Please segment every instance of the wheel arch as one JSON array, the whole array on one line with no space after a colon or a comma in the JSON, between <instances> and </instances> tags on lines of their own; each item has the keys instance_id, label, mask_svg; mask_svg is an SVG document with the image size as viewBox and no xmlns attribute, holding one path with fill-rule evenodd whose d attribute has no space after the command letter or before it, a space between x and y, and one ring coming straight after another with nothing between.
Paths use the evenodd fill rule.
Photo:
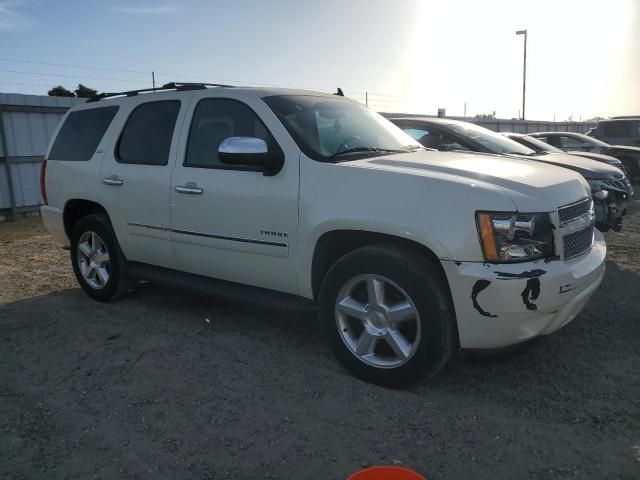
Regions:
<instances>
[{"instance_id":1,"label":"wheel arch","mask_svg":"<svg viewBox=\"0 0 640 480\"><path fill-rule=\"evenodd\" d=\"M97 202L85 199L70 199L65 203L63 211L63 220L65 232L68 238L71 238L71 234L74 226L82 217L92 214L101 213L110 218L105 208Z\"/></svg>"},{"instance_id":2,"label":"wheel arch","mask_svg":"<svg viewBox=\"0 0 640 480\"><path fill-rule=\"evenodd\" d=\"M311 262L311 287L314 300L317 300L321 285L326 274L333 264L345 255L359 248L376 244L390 244L407 248L417 253L437 267L449 289L448 281L441 263L434 251L425 245L416 241L394 235L372 231L360 230L339 229L326 232L319 237L315 245Z\"/></svg>"}]
</instances>

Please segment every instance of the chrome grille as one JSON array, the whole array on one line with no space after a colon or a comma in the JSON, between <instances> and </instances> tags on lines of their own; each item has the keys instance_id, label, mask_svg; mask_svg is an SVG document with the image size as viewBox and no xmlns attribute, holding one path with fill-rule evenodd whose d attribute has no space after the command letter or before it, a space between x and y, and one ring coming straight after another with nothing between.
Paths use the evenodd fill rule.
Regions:
<instances>
[{"instance_id":1,"label":"chrome grille","mask_svg":"<svg viewBox=\"0 0 640 480\"><path fill-rule=\"evenodd\" d=\"M563 241L564 259L566 260L580 255L591 249L593 242L593 226L590 226L584 229L574 232L564 236Z\"/></svg>"},{"instance_id":2,"label":"chrome grille","mask_svg":"<svg viewBox=\"0 0 640 480\"><path fill-rule=\"evenodd\" d=\"M591 207L591 199L586 199L582 201L568 206L560 208L558 212L559 216L560 223L564 224L574 219L586 214L590 211Z\"/></svg>"}]
</instances>

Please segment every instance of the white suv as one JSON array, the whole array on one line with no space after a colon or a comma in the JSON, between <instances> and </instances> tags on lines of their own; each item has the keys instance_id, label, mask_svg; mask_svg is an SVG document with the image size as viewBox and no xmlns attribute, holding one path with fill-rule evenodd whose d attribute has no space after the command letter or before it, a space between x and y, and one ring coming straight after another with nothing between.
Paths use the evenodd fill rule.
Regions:
<instances>
[{"instance_id":1,"label":"white suv","mask_svg":"<svg viewBox=\"0 0 640 480\"><path fill-rule=\"evenodd\" d=\"M168 84L159 92L136 91L117 96L104 95L69 110L54 136L42 172L43 199L42 217L53 237L70 247L72 265L82 289L94 299L107 302L127 292L136 278L177 282L227 296L265 302L274 300L284 307L315 302L326 338L339 359L354 373L372 382L396 385L438 372L458 349L495 349L553 332L575 318L603 279L606 248L601 234L593 228L594 217L588 184L575 172L549 165L494 156L427 151L393 124L358 103L339 96L305 91Z\"/></svg>"}]
</instances>

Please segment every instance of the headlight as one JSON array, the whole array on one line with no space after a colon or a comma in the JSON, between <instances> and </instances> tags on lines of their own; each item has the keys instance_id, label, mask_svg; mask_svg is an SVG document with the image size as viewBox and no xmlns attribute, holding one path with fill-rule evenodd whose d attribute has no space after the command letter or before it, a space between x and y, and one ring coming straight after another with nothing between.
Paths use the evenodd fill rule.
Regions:
<instances>
[{"instance_id":1,"label":"headlight","mask_svg":"<svg viewBox=\"0 0 640 480\"><path fill-rule=\"evenodd\" d=\"M507 212L503 213L495 212L477 212L476 216L478 231L485 259L489 262L513 262L531 260L553 256L554 252L553 243L553 230L550 218L548 213L534 213L524 214Z\"/></svg>"}]
</instances>

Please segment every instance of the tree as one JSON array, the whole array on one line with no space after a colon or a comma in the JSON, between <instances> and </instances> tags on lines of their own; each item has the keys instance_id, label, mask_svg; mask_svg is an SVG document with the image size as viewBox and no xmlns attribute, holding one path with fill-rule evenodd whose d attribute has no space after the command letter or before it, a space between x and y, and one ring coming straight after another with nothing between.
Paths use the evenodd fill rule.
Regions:
<instances>
[{"instance_id":1,"label":"tree","mask_svg":"<svg viewBox=\"0 0 640 480\"><path fill-rule=\"evenodd\" d=\"M68 90L61 85L59 85L55 87L48 91L48 95L50 96L69 97L75 97L74 93Z\"/></svg>"},{"instance_id":2,"label":"tree","mask_svg":"<svg viewBox=\"0 0 640 480\"><path fill-rule=\"evenodd\" d=\"M78 86L75 91L75 95L80 98L91 98L96 96L98 92L94 89L92 89L82 84L78 84Z\"/></svg>"}]
</instances>

